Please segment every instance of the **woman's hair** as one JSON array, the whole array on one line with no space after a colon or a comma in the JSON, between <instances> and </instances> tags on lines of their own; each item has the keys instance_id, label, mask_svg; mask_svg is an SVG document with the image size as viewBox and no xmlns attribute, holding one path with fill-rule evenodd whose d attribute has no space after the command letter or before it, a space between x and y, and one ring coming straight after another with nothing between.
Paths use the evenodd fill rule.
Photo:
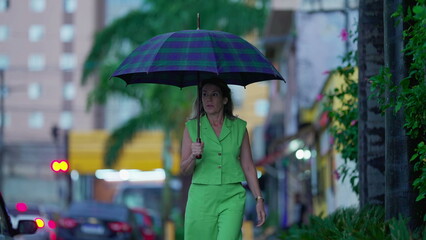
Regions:
<instances>
[{"instance_id":1,"label":"woman's hair","mask_svg":"<svg viewBox=\"0 0 426 240\"><path fill-rule=\"evenodd\" d=\"M236 118L233 113L233 104L231 90L228 86L222 79L218 78L213 78L211 79L203 80L201 84L201 88L200 91L202 91L203 87L207 84L211 84L217 86L220 90L223 97L228 99L227 103L224 106L224 116L225 116L232 120ZM199 110L198 108L198 104L199 100L197 94L197 97L194 103L193 108L193 113L192 119L193 119L197 118L197 114ZM202 116L206 114L206 113L202 104L201 105L200 116Z\"/></svg>"}]
</instances>

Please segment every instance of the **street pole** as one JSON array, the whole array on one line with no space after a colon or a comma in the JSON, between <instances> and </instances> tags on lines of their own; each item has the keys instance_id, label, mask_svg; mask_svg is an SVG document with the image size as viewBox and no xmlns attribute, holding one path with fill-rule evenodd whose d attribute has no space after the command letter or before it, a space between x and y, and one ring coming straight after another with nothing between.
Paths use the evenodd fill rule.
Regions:
<instances>
[{"instance_id":1,"label":"street pole","mask_svg":"<svg viewBox=\"0 0 426 240\"><path fill-rule=\"evenodd\" d=\"M3 69L0 69L0 123L0 173L0 192L2 192L3 188L3 175L4 145L4 123L5 117L4 102L5 88L4 77L4 73Z\"/></svg>"}]
</instances>

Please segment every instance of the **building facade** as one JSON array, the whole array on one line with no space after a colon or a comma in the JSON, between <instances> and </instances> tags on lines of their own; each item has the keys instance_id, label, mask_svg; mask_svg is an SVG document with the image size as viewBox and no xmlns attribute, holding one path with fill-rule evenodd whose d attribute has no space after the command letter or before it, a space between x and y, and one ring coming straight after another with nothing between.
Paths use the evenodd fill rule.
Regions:
<instances>
[{"instance_id":1,"label":"building facade","mask_svg":"<svg viewBox=\"0 0 426 240\"><path fill-rule=\"evenodd\" d=\"M96 111L86 111L86 97L91 86L81 86L80 81L83 63L90 48L96 30L103 26L104 18L104 1L52 0L26 0L22 1L0 0L0 69L2 73L1 87L3 104L0 110L3 131L1 135L2 147L2 191L7 201L24 201L57 204L67 197L66 180L52 173L49 166L52 159L66 159L66 133L72 129L95 129L103 117L96 115ZM31 196L27 194L23 195L22 192L32 192Z\"/></svg>"},{"instance_id":2,"label":"building facade","mask_svg":"<svg viewBox=\"0 0 426 240\"><path fill-rule=\"evenodd\" d=\"M341 65L342 57L355 46L345 37L356 28L358 1L352 0L341 1L333 0L288 1L280 0L272 0L270 14L262 41L267 57L272 60L286 79L288 83L272 86L270 98L271 105L265 127L266 150L268 155L261 163L267 170L267 181L270 208L278 208L278 214L274 216L278 226L283 229L299 223L301 219L307 220L306 215L313 214L328 214L337 208L358 202L356 196L347 194L348 186L340 183L335 176L336 170L342 161L338 154L334 151L326 126L319 127L322 120L321 116L312 117L308 121L301 117L307 109L315 109L320 112L322 107L317 104L317 100L329 76L330 71ZM306 206L304 215L294 209L300 209L301 202ZM349 199L345 202L342 198L343 194Z\"/></svg>"}]
</instances>

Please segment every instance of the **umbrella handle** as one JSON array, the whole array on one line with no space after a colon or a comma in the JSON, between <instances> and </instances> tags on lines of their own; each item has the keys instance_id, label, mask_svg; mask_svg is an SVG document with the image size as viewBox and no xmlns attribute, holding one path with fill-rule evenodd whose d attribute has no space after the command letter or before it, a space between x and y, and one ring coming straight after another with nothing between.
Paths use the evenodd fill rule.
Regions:
<instances>
[{"instance_id":1,"label":"umbrella handle","mask_svg":"<svg viewBox=\"0 0 426 240\"><path fill-rule=\"evenodd\" d=\"M201 159L202 158L202 154L198 154L200 155L196 155L196 159ZM198 137L196 141L197 143L201 143L201 138Z\"/></svg>"}]
</instances>

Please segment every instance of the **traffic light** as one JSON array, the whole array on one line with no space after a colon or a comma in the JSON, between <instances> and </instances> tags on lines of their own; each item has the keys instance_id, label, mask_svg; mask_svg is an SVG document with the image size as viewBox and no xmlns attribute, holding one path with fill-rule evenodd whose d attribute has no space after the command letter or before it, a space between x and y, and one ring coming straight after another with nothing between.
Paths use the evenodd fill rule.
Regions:
<instances>
[{"instance_id":1,"label":"traffic light","mask_svg":"<svg viewBox=\"0 0 426 240\"><path fill-rule=\"evenodd\" d=\"M67 172L69 168L69 165L67 160L53 160L50 166L52 171L57 173L62 172Z\"/></svg>"}]
</instances>

